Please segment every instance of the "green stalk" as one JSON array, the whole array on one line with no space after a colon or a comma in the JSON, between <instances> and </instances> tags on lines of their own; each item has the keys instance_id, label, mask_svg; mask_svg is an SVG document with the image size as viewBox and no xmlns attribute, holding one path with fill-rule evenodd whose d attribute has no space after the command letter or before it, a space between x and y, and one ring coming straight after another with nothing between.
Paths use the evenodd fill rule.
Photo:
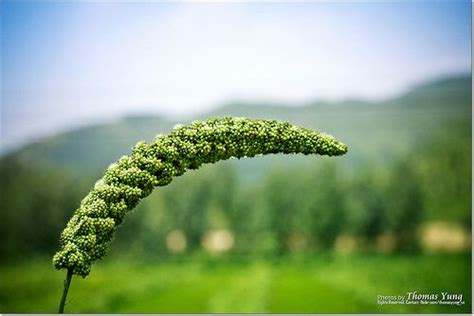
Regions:
<instances>
[{"instance_id":1,"label":"green stalk","mask_svg":"<svg viewBox=\"0 0 474 316\"><path fill-rule=\"evenodd\" d=\"M71 281L73 274L73 273L72 269L67 269L67 273L66 278L64 282L64 287L63 292L60 303L59 308L59 313L62 314L64 313L64 309L67 296Z\"/></svg>"}]
</instances>

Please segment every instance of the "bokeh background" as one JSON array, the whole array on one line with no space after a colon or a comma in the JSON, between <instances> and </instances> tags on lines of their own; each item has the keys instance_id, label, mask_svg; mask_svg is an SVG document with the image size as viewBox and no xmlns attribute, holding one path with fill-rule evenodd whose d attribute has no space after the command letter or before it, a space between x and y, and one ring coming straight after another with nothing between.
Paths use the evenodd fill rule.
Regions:
<instances>
[{"instance_id":1,"label":"bokeh background","mask_svg":"<svg viewBox=\"0 0 474 316\"><path fill-rule=\"evenodd\" d=\"M56 312L65 272L53 269L50 259L59 246L58 236L82 199L109 164L128 152L139 139L152 140L156 134L169 132L175 124L211 117L238 116L284 120L335 135L350 147L345 157L331 158L278 155L222 162L186 173L166 187L157 189L132 212L118 231L107 257L94 265L90 277L73 279L66 311L87 313L200 312L340 312L471 312L471 2L462 2L221 3L1 2L2 33L2 65L0 245L0 312ZM463 294L465 305L377 305L377 295L404 295L408 292Z\"/></svg>"}]
</instances>

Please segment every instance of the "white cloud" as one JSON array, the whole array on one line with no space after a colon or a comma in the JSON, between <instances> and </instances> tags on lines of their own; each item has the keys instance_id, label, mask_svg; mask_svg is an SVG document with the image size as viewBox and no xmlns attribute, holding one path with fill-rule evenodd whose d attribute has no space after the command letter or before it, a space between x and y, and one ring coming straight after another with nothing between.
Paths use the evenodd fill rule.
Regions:
<instances>
[{"instance_id":1,"label":"white cloud","mask_svg":"<svg viewBox=\"0 0 474 316\"><path fill-rule=\"evenodd\" d=\"M21 101L12 97L6 109L6 120L13 118L5 129L3 137L7 140L22 139L99 118L115 117L128 112L153 112L177 115L198 113L233 99L257 99L284 101L297 103L317 99L339 99L348 97L383 98L399 93L413 83L436 75L468 70L470 66L470 56L462 52L440 55L433 51L433 45L443 46L443 37L435 43L423 43L423 34L412 33L399 29L392 15L372 14L368 11L343 9L343 5L335 6L317 4L298 9L297 6L270 4L200 4L144 4L140 6L113 4L82 5L69 12L70 17L65 25L59 25L62 29L61 37L50 40L50 53L32 90L25 89Z\"/></svg>"}]
</instances>

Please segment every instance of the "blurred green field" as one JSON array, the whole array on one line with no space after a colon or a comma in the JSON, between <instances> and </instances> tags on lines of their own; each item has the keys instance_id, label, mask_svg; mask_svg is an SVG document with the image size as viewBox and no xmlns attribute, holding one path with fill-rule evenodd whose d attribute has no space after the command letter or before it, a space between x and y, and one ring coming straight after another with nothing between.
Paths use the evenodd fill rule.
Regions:
<instances>
[{"instance_id":1,"label":"blurred green field","mask_svg":"<svg viewBox=\"0 0 474 316\"><path fill-rule=\"evenodd\" d=\"M153 193L130 214L118 233L109 256L95 266L87 279L74 278L66 311L73 313L241 313L246 312L297 313L467 313L471 311L471 255L425 254L430 250L470 251L472 190L471 79L470 75L420 85L403 95L383 102L348 101L336 103L316 102L298 107L274 104L231 104L196 118L239 116L286 120L302 126L328 131L348 144L351 150L345 158L328 160L299 156L275 156L229 161L192 171ZM58 248L58 238L67 221L106 166L123 154L139 139L151 140L157 132L169 132L176 122L155 116L138 116L70 131L43 139L1 157L0 174L1 199L0 248L0 312L56 312L65 273L53 269L49 258ZM466 305L377 305L377 295L407 295L408 290L428 294L464 294ZM205 245L216 232L227 232L232 241L224 257L207 257L216 250ZM185 241L182 249L173 248L170 236L177 235ZM344 256L334 254L347 247L358 254Z\"/></svg>"},{"instance_id":2,"label":"blurred green field","mask_svg":"<svg viewBox=\"0 0 474 316\"><path fill-rule=\"evenodd\" d=\"M471 311L471 254L459 255L335 255L328 253L320 256L295 256L278 259L194 258L162 262L144 262L111 256L107 260L95 265L91 274L87 279L74 277L70 291L66 311L72 313L242 313L250 312L289 313L408 313L412 312L467 313ZM0 266L0 312L55 312L61 292L64 272L55 271L47 258ZM447 305L389 305L377 306L377 295L406 295L407 290L422 293L439 293L443 291L464 294L466 304L461 306Z\"/></svg>"}]
</instances>

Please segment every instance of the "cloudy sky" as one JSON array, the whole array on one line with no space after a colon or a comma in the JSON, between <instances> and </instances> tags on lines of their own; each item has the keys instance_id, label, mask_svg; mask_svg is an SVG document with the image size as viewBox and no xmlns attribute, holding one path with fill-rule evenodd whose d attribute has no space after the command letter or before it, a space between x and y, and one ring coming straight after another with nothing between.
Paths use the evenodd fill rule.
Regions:
<instances>
[{"instance_id":1,"label":"cloudy sky","mask_svg":"<svg viewBox=\"0 0 474 316\"><path fill-rule=\"evenodd\" d=\"M364 3L360 2L322 3L133 3L50 2L11 3L3 1L1 5L2 25L2 149L8 148L67 128L108 120L128 114L153 113L182 117L205 111L231 100L260 100L298 103L318 99L337 100L347 98L382 99L401 93L414 84L427 80L453 74L470 72L471 2L422 2Z\"/></svg>"}]
</instances>

